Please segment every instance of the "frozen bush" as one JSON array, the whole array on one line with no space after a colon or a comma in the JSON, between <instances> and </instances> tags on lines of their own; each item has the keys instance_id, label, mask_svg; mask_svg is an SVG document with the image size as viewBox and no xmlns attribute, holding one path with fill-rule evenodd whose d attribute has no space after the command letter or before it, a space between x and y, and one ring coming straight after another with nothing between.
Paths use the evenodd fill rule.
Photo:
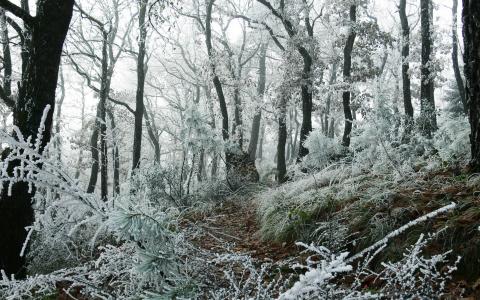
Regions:
<instances>
[{"instance_id":1,"label":"frozen bush","mask_svg":"<svg viewBox=\"0 0 480 300\"><path fill-rule=\"evenodd\" d=\"M339 141L327 137L318 129L311 132L307 138L305 142L305 147L309 150L309 154L304 161L304 165L315 169L319 169L323 168L343 154L344 150Z\"/></svg>"},{"instance_id":2,"label":"frozen bush","mask_svg":"<svg viewBox=\"0 0 480 300\"><path fill-rule=\"evenodd\" d=\"M439 127L434 136L434 146L442 160L450 163L459 161L464 162L470 158L470 144L469 140L470 128L467 118L462 115L457 117L447 114L442 114L440 118Z\"/></svg>"}]
</instances>

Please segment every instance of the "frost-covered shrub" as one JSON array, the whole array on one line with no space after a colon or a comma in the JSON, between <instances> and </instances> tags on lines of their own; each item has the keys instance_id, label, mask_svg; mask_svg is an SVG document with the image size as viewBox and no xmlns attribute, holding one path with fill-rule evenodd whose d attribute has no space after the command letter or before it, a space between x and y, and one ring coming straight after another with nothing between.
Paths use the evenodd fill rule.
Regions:
<instances>
[{"instance_id":1,"label":"frost-covered shrub","mask_svg":"<svg viewBox=\"0 0 480 300\"><path fill-rule=\"evenodd\" d=\"M134 193L141 193L153 203L162 207L168 207L175 206L179 207L183 205L183 198L186 193L184 183L181 172L185 175L185 171L181 170L181 167L176 164L170 164L162 165L152 164L143 166L135 171L130 180L130 187Z\"/></svg>"},{"instance_id":2,"label":"frost-covered shrub","mask_svg":"<svg viewBox=\"0 0 480 300\"><path fill-rule=\"evenodd\" d=\"M332 254L329 250L324 247L316 247L298 243L298 245L303 246L314 254L307 259L306 265L295 265L294 267L307 269L305 274L300 275L299 280L287 291L280 295L279 299L284 300L309 299L339 299L345 296L345 290L335 284L332 280L336 278L341 273L348 273L353 270L352 266L346 263L345 260L348 255L348 251L338 255Z\"/></svg>"},{"instance_id":3,"label":"frost-covered shrub","mask_svg":"<svg viewBox=\"0 0 480 300\"><path fill-rule=\"evenodd\" d=\"M334 139L326 137L322 131L317 129L311 132L305 141L304 145L309 151L309 155L305 158L304 163L306 166L317 169L320 169L326 166L332 161L338 158L345 151L340 142Z\"/></svg>"},{"instance_id":4,"label":"frost-covered shrub","mask_svg":"<svg viewBox=\"0 0 480 300\"><path fill-rule=\"evenodd\" d=\"M469 159L470 155L470 138L469 140L470 128L467 118L462 115L457 117L446 114L442 114L439 123L439 127L434 136L434 144L435 148L438 152L438 154L443 161L452 162L456 162L458 161L463 162Z\"/></svg>"},{"instance_id":5,"label":"frost-covered shrub","mask_svg":"<svg viewBox=\"0 0 480 300\"><path fill-rule=\"evenodd\" d=\"M42 154L39 147L44 127L40 126L36 142L32 145L29 138L24 138L15 127L17 139L0 130L0 138L11 150L7 158L0 162L0 182L5 182L8 189L16 182L26 182L36 189L36 222L29 229L29 233L24 248L31 242L32 251L29 257L32 263L30 267L31 277L24 281L17 281L11 278L3 278L0 282L0 298L11 299L36 298L49 294L56 290L58 282L65 282L67 289L75 287L80 289L82 294L91 298L112 299L139 298L148 291L159 295L170 294L172 291L190 281L189 272L192 264L187 253L193 251L177 226L178 210L165 203L160 206L157 200L165 195L151 189L153 182L146 180L148 176L133 181L127 192L107 201L102 201L94 194L87 194L70 175L54 155L49 155L49 145ZM11 162L15 162L13 173L6 171Z\"/></svg>"},{"instance_id":6,"label":"frost-covered shrub","mask_svg":"<svg viewBox=\"0 0 480 300\"><path fill-rule=\"evenodd\" d=\"M279 299L375 299L379 298L398 299L428 299L439 298L444 294L447 282L455 270L460 258L451 264L447 257L450 251L427 258L421 254L423 250L438 234L431 235L426 239L421 235L416 243L405 251L402 259L394 263L382 263L383 269L377 274L369 270L369 264L383 250L391 239L398 236L413 226L447 212L456 206L452 203L416 219L389 233L382 239L356 254L350 256L348 252L336 254L322 246L299 243L296 244L303 247L313 256L308 257L305 264L291 266L306 269L306 273L302 274L292 287L281 295ZM379 282L379 288L376 293L365 291L361 283L363 278L373 274ZM352 284L344 284L350 282L354 279ZM351 280L342 280L349 277ZM361 262L355 264L356 260Z\"/></svg>"},{"instance_id":7,"label":"frost-covered shrub","mask_svg":"<svg viewBox=\"0 0 480 300\"><path fill-rule=\"evenodd\" d=\"M226 287L222 287L209 292L209 298L221 300L225 299L240 300L254 300L275 299L279 294L285 290L290 281L290 276L283 276L280 269L281 265L277 265L272 263L258 262L248 255L239 255L228 254L224 255L220 255L211 261L212 264L221 265L226 281Z\"/></svg>"},{"instance_id":8,"label":"frost-covered shrub","mask_svg":"<svg viewBox=\"0 0 480 300\"><path fill-rule=\"evenodd\" d=\"M451 279L452 274L455 270L460 258L459 256L452 266L446 265L449 261L447 258L451 251L450 251L427 258L421 254L429 242L433 239L435 235L426 238L422 233L415 244L406 249L402 259L394 263L382 263L384 270L378 275L378 279L386 283L382 288L382 293L389 298L414 299L432 299L442 297L446 290L446 282Z\"/></svg>"}]
</instances>

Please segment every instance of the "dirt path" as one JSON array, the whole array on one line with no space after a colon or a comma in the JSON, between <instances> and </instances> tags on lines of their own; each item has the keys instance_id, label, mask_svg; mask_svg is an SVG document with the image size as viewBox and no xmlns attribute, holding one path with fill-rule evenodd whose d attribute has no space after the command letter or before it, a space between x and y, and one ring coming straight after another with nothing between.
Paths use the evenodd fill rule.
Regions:
<instances>
[{"instance_id":1,"label":"dirt path","mask_svg":"<svg viewBox=\"0 0 480 300\"><path fill-rule=\"evenodd\" d=\"M192 240L196 245L203 249L219 253L224 253L231 251L238 253L249 254L254 258L260 260L270 260L275 262L280 261L298 254L297 248L294 244L278 243L263 241L259 233L259 227L257 219L255 205L252 199L235 201L231 199L222 204L207 216L197 216L191 220L191 225L201 228L200 233Z\"/></svg>"}]
</instances>

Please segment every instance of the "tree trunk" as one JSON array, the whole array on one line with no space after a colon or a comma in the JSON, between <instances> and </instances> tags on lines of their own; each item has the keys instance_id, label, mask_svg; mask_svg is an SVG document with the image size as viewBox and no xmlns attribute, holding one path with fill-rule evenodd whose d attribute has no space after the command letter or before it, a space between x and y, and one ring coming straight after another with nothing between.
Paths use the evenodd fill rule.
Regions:
<instances>
[{"instance_id":1,"label":"tree trunk","mask_svg":"<svg viewBox=\"0 0 480 300\"><path fill-rule=\"evenodd\" d=\"M31 136L33 144L46 106L51 106L50 110L45 121L45 129L40 151L44 149L51 137L52 122L55 104L55 95L63 45L69 26L73 10L74 0L42 0L37 3L36 17L32 17L24 10L23 18L31 29L31 41L28 45L29 60L23 73L17 103L14 110L14 123L26 137ZM24 257L19 256L27 235L25 227L30 226L35 218L32 207L32 197L36 191L30 191L27 183L19 182L14 184L11 195L8 194L8 188L3 189L0 200L0 269L4 270L7 275L14 274L17 279L25 277L25 261ZM8 10L10 2L5 0L0 0L0 6Z\"/></svg>"},{"instance_id":2,"label":"tree trunk","mask_svg":"<svg viewBox=\"0 0 480 300\"><path fill-rule=\"evenodd\" d=\"M99 168L99 152L98 145L99 129L100 125L98 120L101 118L99 114L100 110L100 102L97 106L97 113L90 141L90 148L91 152L92 160L91 172L89 182L87 188L87 193L94 193L96 186L98 178Z\"/></svg>"},{"instance_id":3,"label":"tree trunk","mask_svg":"<svg viewBox=\"0 0 480 300\"><path fill-rule=\"evenodd\" d=\"M106 139L107 130L106 121L106 101L107 101L110 89L111 77L108 70L108 53L107 49L108 45L108 34L104 30L102 33L103 38L102 53L102 66L101 85L99 97L99 102L97 106L97 112L94 131L93 131L91 141L92 165L91 174L87 191L89 193L93 193L95 189L98 177L98 170L100 166L101 186L101 199L106 200L108 196L108 155ZM98 140L100 140L100 154L98 147Z\"/></svg>"},{"instance_id":4,"label":"tree trunk","mask_svg":"<svg viewBox=\"0 0 480 300\"><path fill-rule=\"evenodd\" d=\"M469 117L471 129L471 133L470 137L472 157L471 164L474 172L480 172L480 2L476 0L463 0L463 30L465 50L464 54L466 87L466 96L469 112Z\"/></svg>"},{"instance_id":5,"label":"tree trunk","mask_svg":"<svg viewBox=\"0 0 480 300\"><path fill-rule=\"evenodd\" d=\"M214 110L212 97L211 92L209 86L203 86L205 93L209 112L211 119L210 125L214 132L215 130L216 132L216 123ZM218 171L218 155L214 150L214 152L211 156L211 170L210 175L212 179L216 179Z\"/></svg>"},{"instance_id":6,"label":"tree trunk","mask_svg":"<svg viewBox=\"0 0 480 300\"><path fill-rule=\"evenodd\" d=\"M154 123L153 117L151 118L150 119L149 113L147 109L144 109L144 114L147 131L150 141L153 146L154 150L154 162L158 164L160 164L161 154L161 147L160 147L158 134L156 132L156 127Z\"/></svg>"},{"instance_id":7,"label":"tree trunk","mask_svg":"<svg viewBox=\"0 0 480 300\"><path fill-rule=\"evenodd\" d=\"M207 50L210 61L210 66L211 72L213 76L212 81L217 94L218 99L222 116L222 137L225 142L229 140L229 129L228 112L225 98L221 82L216 72L216 67L214 63L211 26L213 4L215 0L210 0L207 4L206 17L205 26L205 30ZM227 163L229 162L228 158L231 156L230 152L226 150Z\"/></svg>"},{"instance_id":8,"label":"tree trunk","mask_svg":"<svg viewBox=\"0 0 480 300\"><path fill-rule=\"evenodd\" d=\"M263 159L263 148L265 132L265 124L264 122L262 126L261 124L260 135L258 148L258 152L257 156L260 161L260 163Z\"/></svg>"},{"instance_id":9,"label":"tree trunk","mask_svg":"<svg viewBox=\"0 0 480 300\"><path fill-rule=\"evenodd\" d=\"M294 114L295 130L295 134L293 143L292 154L293 156L293 153L297 152L298 146L298 139L300 124L297 119L298 113L296 106L294 109Z\"/></svg>"},{"instance_id":10,"label":"tree trunk","mask_svg":"<svg viewBox=\"0 0 480 300\"><path fill-rule=\"evenodd\" d=\"M10 46L9 35L7 23L6 14L4 9L0 9L0 16L1 38L3 54L3 73L4 77L3 82L3 94L1 98L8 99L6 104L13 108L14 104L15 104L11 98L12 91L11 87L12 77L12 62Z\"/></svg>"},{"instance_id":11,"label":"tree trunk","mask_svg":"<svg viewBox=\"0 0 480 300\"><path fill-rule=\"evenodd\" d=\"M313 95L313 90L312 86L313 82L312 76L313 58L307 49L301 44L297 44L296 49L301 56L303 61L302 77L301 84L302 114L303 112L302 121L302 126L300 132L299 150L298 153L297 161L301 161L308 153L308 149L304 145L305 140L312 130L312 117ZM288 35L291 39L295 39L299 34L294 25L289 19L283 16L285 13L285 2L281 0L280 11L278 11L266 0L256 0L270 10L275 17L281 21ZM307 12L306 16L304 18L305 30L308 37L313 39L314 31ZM279 47L283 50L285 50L283 46ZM275 44L279 45L278 40Z\"/></svg>"},{"instance_id":12,"label":"tree trunk","mask_svg":"<svg viewBox=\"0 0 480 300\"><path fill-rule=\"evenodd\" d=\"M351 84L351 72L352 58L351 56L356 36L355 28L353 26L356 21L356 5L352 5L350 8L350 16L351 26L350 31L344 50L344 60L343 77L345 84ZM352 112L350 104L351 98L351 93L348 89L348 91L343 92L343 106L345 118L345 126L344 133L342 141L343 146L348 148L350 145L351 134L353 119ZM350 87L347 88L350 89Z\"/></svg>"},{"instance_id":13,"label":"tree trunk","mask_svg":"<svg viewBox=\"0 0 480 300\"><path fill-rule=\"evenodd\" d=\"M237 85L234 89L234 121L232 127L232 135L234 140L238 145L239 149L243 151L243 124L242 109L242 105L240 93L240 89ZM236 79L238 81L240 77Z\"/></svg>"},{"instance_id":14,"label":"tree trunk","mask_svg":"<svg viewBox=\"0 0 480 300\"><path fill-rule=\"evenodd\" d=\"M75 173L74 178L77 179L80 177L81 169L83 161L83 148L81 144L84 140L85 120L85 98L84 87L82 83L81 90L82 99L81 114L81 125L79 141L80 141L79 154L77 162L77 167Z\"/></svg>"},{"instance_id":15,"label":"tree trunk","mask_svg":"<svg viewBox=\"0 0 480 300\"><path fill-rule=\"evenodd\" d=\"M278 130L277 153L277 180L279 184L286 182L287 178L286 177L287 170L286 169L286 164L285 149L287 137L286 111L287 99L286 95L283 91L280 96L280 104L278 108L279 113L278 120L279 132Z\"/></svg>"},{"instance_id":16,"label":"tree trunk","mask_svg":"<svg viewBox=\"0 0 480 300\"><path fill-rule=\"evenodd\" d=\"M422 44L421 67L421 93L420 97L421 101L421 111L420 124L423 134L428 137L431 137L433 132L437 127L435 111L434 90L434 81L432 77L433 75L431 63L432 49L431 24L431 15L430 11L431 5L431 0L420 0L421 8L421 30Z\"/></svg>"},{"instance_id":17,"label":"tree trunk","mask_svg":"<svg viewBox=\"0 0 480 300\"><path fill-rule=\"evenodd\" d=\"M61 95L56 104L56 113L55 120L56 118L55 129L55 135L58 136L54 139L55 141L55 146L57 153L57 158L60 163L61 161L61 150L62 152L61 145L60 135L61 127L61 122L62 108L65 97L66 90L65 89L65 82L63 72L63 71L60 67L60 80L59 84L61 92Z\"/></svg>"},{"instance_id":18,"label":"tree trunk","mask_svg":"<svg viewBox=\"0 0 480 300\"><path fill-rule=\"evenodd\" d=\"M312 130L312 120L311 122L312 114L313 99L312 88L312 80L311 76L313 61L312 57L308 53L303 47L299 50L302 55L303 61L302 84L301 88L302 108L302 126L300 132L299 150L298 155L297 161L301 161L308 153L308 149L303 145L306 139Z\"/></svg>"},{"instance_id":19,"label":"tree trunk","mask_svg":"<svg viewBox=\"0 0 480 300\"><path fill-rule=\"evenodd\" d=\"M332 94L334 94L330 91L329 90L326 103L326 107L324 123L324 132L325 136L328 136L329 129L329 118L331 107L331 102ZM332 85L336 83L337 75L338 62L336 61L335 61L332 66L329 82L329 86L331 87Z\"/></svg>"},{"instance_id":20,"label":"tree trunk","mask_svg":"<svg viewBox=\"0 0 480 300\"><path fill-rule=\"evenodd\" d=\"M200 151L199 161L198 163L197 180L198 182L202 182L205 178L206 180L205 167L205 149L202 148Z\"/></svg>"},{"instance_id":21,"label":"tree trunk","mask_svg":"<svg viewBox=\"0 0 480 300\"><path fill-rule=\"evenodd\" d=\"M414 111L412 103L411 88L411 84L409 70L410 48L410 28L406 11L406 0L400 0L399 12L400 16L402 31L402 48L401 52L402 56L402 75L403 95L403 99L405 115L405 136L408 137L413 129Z\"/></svg>"},{"instance_id":22,"label":"tree trunk","mask_svg":"<svg viewBox=\"0 0 480 300\"><path fill-rule=\"evenodd\" d=\"M115 118L113 113L111 109L108 109L107 112L110 119L112 136L112 146L113 168L113 186L114 196L120 194L120 160L116 134L116 127Z\"/></svg>"},{"instance_id":23,"label":"tree trunk","mask_svg":"<svg viewBox=\"0 0 480 300\"><path fill-rule=\"evenodd\" d=\"M464 84L459 65L458 50L457 24L457 18L458 0L453 0L452 13L452 56L453 68L458 89L460 96L461 103L462 103L465 115L469 114L466 101L465 88Z\"/></svg>"},{"instance_id":24,"label":"tree trunk","mask_svg":"<svg viewBox=\"0 0 480 300\"><path fill-rule=\"evenodd\" d=\"M335 136L335 118L331 118L330 124L329 126L329 130L328 137L333 139Z\"/></svg>"},{"instance_id":25,"label":"tree trunk","mask_svg":"<svg viewBox=\"0 0 480 300\"><path fill-rule=\"evenodd\" d=\"M254 161L256 160L256 155L257 147L259 136L262 114L261 104L256 111L252 122L252 126L251 133L248 150L249 155L251 160ZM265 92L266 84L266 59L267 45L263 44L260 51L259 64L259 76L257 90L257 94L258 98L257 100L260 105L263 101L263 97Z\"/></svg>"},{"instance_id":26,"label":"tree trunk","mask_svg":"<svg viewBox=\"0 0 480 300\"><path fill-rule=\"evenodd\" d=\"M134 127L134 138L133 151L132 170L135 170L140 165L141 152L142 134L144 110L144 103L145 71L146 40L147 33L146 14L147 11L148 0L140 0L139 17L139 26L140 30L139 41L139 49L137 61L137 81L136 104Z\"/></svg>"}]
</instances>

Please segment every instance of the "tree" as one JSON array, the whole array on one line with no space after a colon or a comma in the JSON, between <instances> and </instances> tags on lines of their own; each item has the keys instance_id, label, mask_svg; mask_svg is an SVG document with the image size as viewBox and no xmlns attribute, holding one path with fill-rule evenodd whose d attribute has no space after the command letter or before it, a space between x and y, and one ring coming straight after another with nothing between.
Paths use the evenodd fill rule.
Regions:
<instances>
[{"instance_id":1,"label":"tree","mask_svg":"<svg viewBox=\"0 0 480 300\"><path fill-rule=\"evenodd\" d=\"M228 113L226 101L222 85L219 78L217 74L216 67L214 61L214 53L212 41L212 32L211 28L213 4L214 4L215 0L209 0L207 3L205 25L205 36L207 51L210 61L210 68L212 75L212 80L218 99L221 111L222 119L222 136L224 141L227 142L229 139L229 129ZM231 167L230 166L232 155L231 151L227 150L225 154L226 154L226 158L227 168Z\"/></svg>"},{"instance_id":2,"label":"tree","mask_svg":"<svg viewBox=\"0 0 480 300\"><path fill-rule=\"evenodd\" d=\"M90 178L87 188L87 193L94 193L98 179L98 174L100 169L100 192L102 199L107 199L108 195L108 158L107 135L107 100L125 106L130 112L134 113L134 110L124 103L115 100L110 96L111 90L111 83L116 64L124 50L126 41L132 25L134 18L129 21L123 34L117 42L120 20L120 12L121 0L114 0L111 4L111 8L113 17L105 16L108 21L104 22L86 11L82 7L77 4L75 6L78 10L81 17L89 21L99 34L92 39L87 36L81 23L76 28L71 30L77 40L69 43L73 48L73 50L66 51L70 62L77 73L84 78L91 90L98 94L99 99L94 129L90 141L90 145L92 157L92 164ZM94 67L88 68L80 61L76 57L88 58ZM101 54L96 53L96 44L91 44L100 41ZM95 70L95 66L99 66L99 70ZM100 147L97 146L100 141ZM99 87L95 85L99 83Z\"/></svg>"},{"instance_id":3,"label":"tree","mask_svg":"<svg viewBox=\"0 0 480 300\"><path fill-rule=\"evenodd\" d=\"M355 26L356 18L356 5L350 5L349 15L351 24L350 30L344 50L344 60L343 75L343 79L345 83L349 84L351 83L352 55L353 48L356 36ZM348 90L343 92L342 98L343 100L343 106L345 118L345 127L342 142L343 147L350 147L350 136L352 128L353 119L351 107L351 94L350 90Z\"/></svg>"},{"instance_id":4,"label":"tree","mask_svg":"<svg viewBox=\"0 0 480 300\"><path fill-rule=\"evenodd\" d=\"M287 138L287 130L286 113L288 100L286 91L281 91L279 97L280 99L278 107L278 124L279 128L278 130L277 153L277 180L279 184L283 183L287 181L286 172L287 174L286 163L285 149Z\"/></svg>"},{"instance_id":5,"label":"tree","mask_svg":"<svg viewBox=\"0 0 480 300\"><path fill-rule=\"evenodd\" d=\"M145 78L146 74L145 69L146 41L147 33L146 15L148 3L148 0L139 0L139 27L140 31L138 44L139 48L137 60L137 87L136 98L135 121L134 133L133 154L132 168L134 169L140 166L139 165L141 154L142 132L143 125L142 127L144 112L144 100Z\"/></svg>"},{"instance_id":6,"label":"tree","mask_svg":"<svg viewBox=\"0 0 480 300\"><path fill-rule=\"evenodd\" d=\"M0 6L23 21L31 36L26 46L28 53L28 61L23 61L25 68L22 73L22 78L19 88L18 99L14 108L14 123L20 130L24 136L31 136L34 143L45 108L51 106L45 121L45 130L41 145L41 152L50 140L55 102L55 96L62 50L73 12L74 0L37 0L36 16L30 15L25 5L21 8L7 0L0 0ZM27 235L25 227L32 225L34 217L32 205L32 196L35 190L29 190L29 184L22 182L14 183L11 193L4 187L0 199L0 268L8 274L15 274L16 279L25 276L25 258L19 256Z\"/></svg>"},{"instance_id":7,"label":"tree","mask_svg":"<svg viewBox=\"0 0 480 300\"><path fill-rule=\"evenodd\" d=\"M300 133L300 139L298 155L298 160L300 160L308 154L308 149L303 145L305 140L312 130L313 91L312 84L313 80L312 75L313 66L314 62L312 53L305 44L296 42L295 47L302 58L303 64L301 79L301 88L302 110L303 115L302 120L302 125ZM296 40L301 32L294 25L294 24L285 13L285 2L281 0L279 9L274 8L271 3L266 0L256 0L269 10L273 16L280 20L290 38ZM305 34L309 39L313 39L315 21L318 20L318 16L311 22L309 9L305 9L303 18ZM309 8L311 6L307 5L304 0L305 8Z\"/></svg>"},{"instance_id":8,"label":"tree","mask_svg":"<svg viewBox=\"0 0 480 300\"><path fill-rule=\"evenodd\" d=\"M256 160L257 147L259 138L261 121L262 117L262 111L261 104L263 100L264 95L266 86L266 56L268 47L267 44L262 44L261 46L259 58L259 75L257 87L258 107L255 112L252 124L251 134L249 143L248 152L252 161Z\"/></svg>"},{"instance_id":9,"label":"tree","mask_svg":"<svg viewBox=\"0 0 480 300\"><path fill-rule=\"evenodd\" d=\"M471 131L470 139L472 156L471 165L474 171L480 171L480 23L479 19L480 13L480 2L475 0L463 0L463 24L464 46L465 77L466 81L466 101L468 106Z\"/></svg>"},{"instance_id":10,"label":"tree","mask_svg":"<svg viewBox=\"0 0 480 300\"><path fill-rule=\"evenodd\" d=\"M435 112L434 87L432 55L432 43L433 45L431 27L432 23L431 6L431 0L420 0L421 18L421 35L422 43L421 66L421 93L420 97L421 109L420 124L422 132L425 136L430 137L437 127L437 124Z\"/></svg>"},{"instance_id":11,"label":"tree","mask_svg":"<svg viewBox=\"0 0 480 300\"><path fill-rule=\"evenodd\" d=\"M403 100L405 115L405 128L406 138L410 133L413 126L414 111L412 103L411 88L410 74L409 73L410 67L409 63L410 55L410 28L406 11L406 0L400 0L399 10L402 32L402 47L401 51L402 59L402 76L403 96Z\"/></svg>"},{"instance_id":12,"label":"tree","mask_svg":"<svg viewBox=\"0 0 480 300\"><path fill-rule=\"evenodd\" d=\"M465 88L459 65L458 50L457 22L457 18L458 0L453 0L452 11L452 60L454 73L460 97L461 102L463 105L465 115L468 114L467 104L466 101Z\"/></svg>"},{"instance_id":13,"label":"tree","mask_svg":"<svg viewBox=\"0 0 480 300\"><path fill-rule=\"evenodd\" d=\"M215 89L219 103L222 117L222 138L227 144L225 149L225 158L227 170L227 179L233 179L237 180L239 174L242 180L258 181L259 177L254 162L250 160L250 156L241 149L238 144L234 146L239 149L229 149L233 146L227 145L230 141L228 109L224 92L223 87L217 72L217 67L215 63L215 58L212 40L212 11L215 0L207 1L205 24L204 28L206 45L213 85ZM234 182L233 185L236 186L238 182Z\"/></svg>"}]
</instances>

